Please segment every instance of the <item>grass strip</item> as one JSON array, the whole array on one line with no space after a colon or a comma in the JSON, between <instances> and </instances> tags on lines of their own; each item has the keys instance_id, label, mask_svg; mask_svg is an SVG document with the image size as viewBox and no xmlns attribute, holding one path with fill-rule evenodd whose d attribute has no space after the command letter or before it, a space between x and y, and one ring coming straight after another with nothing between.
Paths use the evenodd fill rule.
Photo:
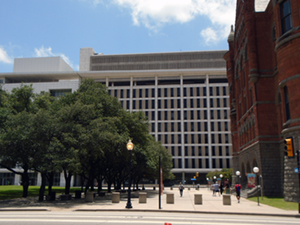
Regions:
<instances>
[{"instance_id":1,"label":"grass strip","mask_svg":"<svg viewBox=\"0 0 300 225\"><path fill-rule=\"evenodd\" d=\"M284 201L284 198L270 197L263 197L263 200L260 196L259 199L259 203L267 205L278 208L285 210L298 210L298 203L296 202L290 202ZM257 202L257 197L252 197L247 199Z\"/></svg>"}]
</instances>

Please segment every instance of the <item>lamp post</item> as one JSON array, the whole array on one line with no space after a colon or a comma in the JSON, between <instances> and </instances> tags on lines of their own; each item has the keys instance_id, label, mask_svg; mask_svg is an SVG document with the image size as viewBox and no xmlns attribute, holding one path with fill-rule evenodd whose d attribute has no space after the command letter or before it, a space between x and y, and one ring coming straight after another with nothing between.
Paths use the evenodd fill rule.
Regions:
<instances>
[{"instance_id":1,"label":"lamp post","mask_svg":"<svg viewBox=\"0 0 300 225\"><path fill-rule=\"evenodd\" d=\"M134 146L132 142L130 141L132 140L129 140L126 146L128 151L129 151L130 155L129 153L129 177L128 192L128 198L126 208L132 208L131 199L131 159L133 147Z\"/></svg>"},{"instance_id":2,"label":"lamp post","mask_svg":"<svg viewBox=\"0 0 300 225\"><path fill-rule=\"evenodd\" d=\"M238 176L238 182L240 185L240 171L236 171L236 176Z\"/></svg>"},{"instance_id":3,"label":"lamp post","mask_svg":"<svg viewBox=\"0 0 300 225\"><path fill-rule=\"evenodd\" d=\"M256 175L257 173L258 175L259 169L258 167L254 167L253 170L253 171ZM259 207L259 191L257 197L258 205ZM259 185L257 184L258 189L259 187ZM259 182L259 179L258 180Z\"/></svg>"}]
</instances>

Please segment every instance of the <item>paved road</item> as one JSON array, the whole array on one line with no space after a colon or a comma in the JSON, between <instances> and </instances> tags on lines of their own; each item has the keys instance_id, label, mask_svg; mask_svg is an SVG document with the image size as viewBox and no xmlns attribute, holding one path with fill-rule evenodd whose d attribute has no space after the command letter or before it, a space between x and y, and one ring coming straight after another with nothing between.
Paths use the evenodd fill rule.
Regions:
<instances>
[{"instance_id":1,"label":"paved road","mask_svg":"<svg viewBox=\"0 0 300 225\"><path fill-rule=\"evenodd\" d=\"M164 225L165 223L169 223L173 225L205 225L203 224L214 225L222 224L227 225L231 224L252 225L268 224L277 225L298 225L300 222L300 218L290 218L263 216L228 215L195 214L175 213L168 213L162 212L158 213L148 212L88 212L62 211L34 212L31 211L27 212L0 212L0 225L34 225L41 224L46 225L61 224L65 225L80 224L90 224L113 225L141 224L142 225Z\"/></svg>"}]
</instances>

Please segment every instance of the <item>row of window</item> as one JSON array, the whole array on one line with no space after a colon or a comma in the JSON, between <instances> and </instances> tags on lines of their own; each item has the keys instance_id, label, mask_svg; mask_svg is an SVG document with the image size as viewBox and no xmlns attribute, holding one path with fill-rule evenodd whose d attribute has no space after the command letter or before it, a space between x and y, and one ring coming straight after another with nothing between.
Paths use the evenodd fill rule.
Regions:
<instances>
[{"instance_id":1,"label":"row of window","mask_svg":"<svg viewBox=\"0 0 300 225\"><path fill-rule=\"evenodd\" d=\"M184 140L183 140L185 144L199 144L203 143L207 144L209 143L208 134L184 134L183 136ZM163 143L166 144L181 144L182 142L182 138L181 134L166 134L164 135L158 134L157 139ZM216 135L215 134L211 134L211 143L217 143L221 144L225 143L229 143L229 135L227 134L222 134L224 133Z\"/></svg>"},{"instance_id":2,"label":"row of window","mask_svg":"<svg viewBox=\"0 0 300 225\"><path fill-rule=\"evenodd\" d=\"M184 162L185 163L184 168L225 168L230 168L230 159L212 159L212 163L211 167L210 167L209 163L209 159L208 158L206 159L185 159ZM173 159L173 168L183 168L182 161L182 159Z\"/></svg>"},{"instance_id":3,"label":"row of window","mask_svg":"<svg viewBox=\"0 0 300 225\"><path fill-rule=\"evenodd\" d=\"M208 123L206 122L184 122L183 125L183 130L186 132L199 132L203 131L208 132ZM181 122L174 123L170 123L166 122L164 123L158 123L157 126L157 131L160 132L181 132ZM215 131L229 131L228 124L228 122L224 121L220 122L211 122L211 124L210 131L214 132ZM155 123L151 123L151 132L155 132Z\"/></svg>"},{"instance_id":4,"label":"row of window","mask_svg":"<svg viewBox=\"0 0 300 225\"><path fill-rule=\"evenodd\" d=\"M187 87L183 88L183 97L203 96L207 96L207 94L206 87L192 87L186 88ZM177 87L179 88L158 88L157 91L157 97L181 97L181 88ZM150 88L152 89L133 89L132 92L132 97L135 98L146 98L151 97L155 98L156 94L156 89L154 88ZM109 89L109 94L114 96L118 98L130 98L130 89L117 89L113 90ZM228 87L225 86L221 87L210 87L210 96L227 96L227 88Z\"/></svg>"},{"instance_id":5,"label":"row of window","mask_svg":"<svg viewBox=\"0 0 300 225\"><path fill-rule=\"evenodd\" d=\"M209 150L208 146L185 146L184 149L185 156L209 156ZM230 153L229 146L211 146L211 155L214 156L230 156ZM166 147L170 150L169 151L172 156L182 156L182 150L181 146L173 146L169 147Z\"/></svg>"},{"instance_id":6,"label":"row of window","mask_svg":"<svg viewBox=\"0 0 300 225\"><path fill-rule=\"evenodd\" d=\"M207 112L206 110L188 111L186 109L183 113L183 119L186 120L207 120L208 118ZM181 111L176 111L172 110L174 111L158 111L157 114L157 119L158 121L163 120L181 120ZM210 113L210 119L212 120L216 120L225 119L225 120L229 119L228 116L228 111L226 110L211 110ZM155 115L156 115L155 111L145 111L145 115L148 119L150 121L155 121L156 119Z\"/></svg>"}]
</instances>

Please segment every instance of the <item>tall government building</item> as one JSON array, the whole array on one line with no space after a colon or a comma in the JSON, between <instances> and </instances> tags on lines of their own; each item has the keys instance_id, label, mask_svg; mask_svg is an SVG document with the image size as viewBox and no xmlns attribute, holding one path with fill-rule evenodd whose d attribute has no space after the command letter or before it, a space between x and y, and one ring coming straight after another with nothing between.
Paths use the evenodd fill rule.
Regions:
<instances>
[{"instance_id":1,"label":"tall government building","mask_svg":"<svg viewBox=\"0 0 300 225\"><path fill-rule=\"evenodd\" d=\"M0 82L4 83L2 88L8 91L15 87L19 87L21 83L32 84L36 92L48 91L55 96L74 91L78 88L81 79L90 78L107 86L109 94L118 98L123 108L130 111L143 111L149 120L149 132L167 148L173 159L173 167L172 171L175 175L177 180L185 180L190 183L195 174L199 173L198 183L206 183L205 176L207 172L231 167L231 158L232 152L230 122L230 113L228 85L224 55L227 51L203 51L135 54L121 54L105 55L101 53L97 53L91 48L80 48L80 64L79 71L75 71L71 68L59 57L20 59L15 59L14 73L0 73ZM62 186L63 178L57 178ZM0 169L0 173L9 173ZM39 176L35 182L39 183ZM76 185L75 179L72 185Z\"/></svg>"}]
</instances>

